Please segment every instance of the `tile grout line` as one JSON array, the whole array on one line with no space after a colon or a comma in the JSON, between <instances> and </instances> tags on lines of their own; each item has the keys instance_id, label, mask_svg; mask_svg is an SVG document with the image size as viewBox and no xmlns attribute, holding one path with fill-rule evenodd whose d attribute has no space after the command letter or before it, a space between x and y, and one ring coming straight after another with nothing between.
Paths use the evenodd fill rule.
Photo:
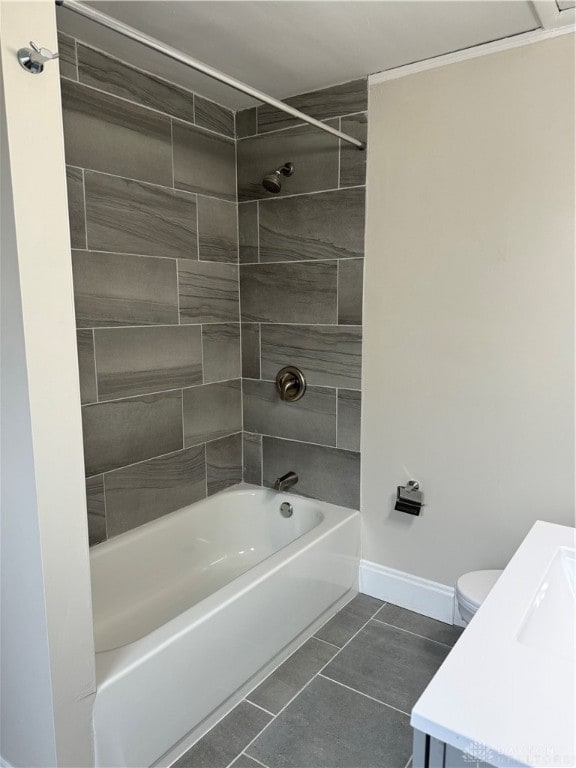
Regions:
<instances>
[{"instance_id":1,"label":"tile grout line","mask_svg":"<svg viewBox=\"0 0 576 768\"><path fill-rule=\"evenodd\" d=\"M205 127L157 108L108 91L80 80L75 80L71 78L61 75L60 79L76 85L104 95L109 98L115 100L128 104L138 109L142 109L147 112L152 113L164 119L175 120L183 124L187 127L192 128L202 133L207 133L224 140L229 143L235 140L233 137Z\"/></svg>"},{"instance_id":2,"label":"tile grout line","mask_svg":"<svg viewBox=\"0 0 576 768\"><path fill-rule=\"evenodd\" d=\"M65 32L61 33L75 41L76 45L79 44L84 47L97 52L105 57L122 64L129 69L150 76L151 79L170 85L174 89L182 92L193 97L197 95L195 91L191 91L187 88L163 76L137 66L118 56L112 54L105 50ZM218 106L235 114L234 110L208 97L202 96L200 97ZM195 120L195 110L193 105L193 112Z\"/></svg>"},{"instance_id":3,"label":"tile grout line","mask_svg":"<svg viewBox=\"0 0 576 768\"><path fill-rule=\"evenodd\" d=\"M339 448L339 436L338 432L339 422L339 389L337 386L335 389L335 428L336 434L335 441L335 447Z\"/></svg>"},{"instance_id":4,"label":"tile grout line","mask_svg":"<svg viewBox=\"0 0 576 768\"><path fill-rule=\"evenodd\" d=\"M259 760L250 756L243 752L241 752L239 756L235 759L239 759L237 758L242 755L244 755L258 764L264 768L268 768L268 766Z\"/></svg>"},{"instance_id":5,"label":"tile grout line","mask_svg":"<svg viewBox=\"0 0 576 768\"><path fill-rule=\"evenodd\" d=\"M198 262L200 262L200 231L199 218L200 220L199 214L200 202L198 198L198 193L195 194L196 200L196 234L197 244L196 253Z\"/></svg>"},{"instance_id":6,"label":"tile grout line","mask_svg":"<svg viewBox=\"0 0 576 768\"><path fill-rule=\"evenodd\" d=\"M236 214L236 244L237 266L238 306L238 313L240 328L240 412L242 433L241 442L241 478L244 482L245 470L245 435L244 412L244 386L243 365L244 361L243 344L242 311L240 272L240 221L238 203L238 142L236 136L236 113L234 113L234 132L235 138L234 142L235 162L235 178L236 200L235 204Z\"/></svg>"},{"instance_id":7,"label":"tile grout line","mask_svg":"<svg viewBox=\"0 0 576 768\"><path fill-rule=\"evenodd\" d=\"M203 325L208 325L212 326L221 325L240 325L239 321L223 320L215 321L192 322L180 324L176 323L160 323L152 325L148 324L132 325L125 324L104 326L98 325L83 326L77 327L77 330L87 330L92 329L99 330L122 329L147 329L158 328L199 327ZM361 327L359 326L347 326L350 327Z\"/></svg>"},{"instance_id":8,"label":"tile grout line","mask_svg":"<svg viewBox=\"0 0 576 768\"><path fill-rule=\"evenodd\" d=\"M86 480L102 475L106 475L114 473L152 461L181 453L193 449L199 449L204 448L210 444L242 433L235 431L217 438L187 446L169 452L144 459L119 467L114 467L113 469L103 470L90 475L86 476Z\"/></svg>"},{"instance_id":9,"label":"tile grout line","mask_svg":"<svg viewBox=\"0 0 576 768\"><path fill-rule=\"evenodd\" d=\"M326 262L339 264L342 261L364 261L364 256L353 256L337 257L333 256L331 257L294 259L286 260L259 262L247 262L240 265L243 267L247 267L281 265L300 264L304 265L315 264L321 264ZM173 258L171 257L158 257L161 258Z\"/></svg>"},{"instance_id":10,"label":"tile grout line","mask_svg":"<svg viewBox=\"0 0 576 768\"><path fill-rule=\"evenodd\" d=\"M340 187L331 187L326 189L312 190L304 192L288 194L282 194L281 197L273 198L266 197L256 198L251 198L243 200L238 200L238 205L243 205L252 202L256 202L270 204L276 204L283 200L298 197L308 196L355 189L365 189L366 185L365 183L363 184L353 184Z\"/></svg>"},{"instance_id":11,"label":"tile grout line","mask_svg":"<svg viewBox=\"0 0 576 768\"><path fill-rule=\"evenodd\" d=\"M83 407L90 407L96 405L101 405L115 403L137 398L148 397L155 395L161 395L186 390L190 390L205 386L210 386L214 384L224 384L230 382L240 381L240 376L232 379L225 379L191 385L170 387L169 389L164 389L149 391L131 395L127 395L83 404ZM78 329L81 330L91 330L89 329ZM99 330L98 328L92 330Z\"/></svg>"},{"instance_id":12,"label":"tile grout line","mask_svg":"<svg viewBox=\"0 0 576 768\"><path fill-rule=\"evenodd\" d=\"M343 387L339 385L323 385L325 384L318 385L308 385L312 388L324 389L335 390L339 390L353 392L360 394L362 390L351 387ZM270 379L256 379L252 377L246 376L245 379L252 381L266 383L274 383L274 380Z\"/></svg>"},{"instance_id":13,"label":"tile grout line","mask_svg":"<svg viewBox=\"0 0 576 768\"><path fill-rule=\"evenodd\" d=\"M106 473L102 473L103 502L104 506L104 517L105 537L105 541L109 540L108 539L107 512L106 495Z\"/></svg>"},{"instance_id":14,"label":"tile grout line","mask_svg":"<svg viewBox=\"0 0 576 768\"><path fill-rule=\"evenodd\" d=\"M257 380L261 381L262 365L262 328L261 324L257 324L258 332L258 349L259 379ZM264 486L264 465L263 438L263 434L260 432L260 445L259 449L260 453L260 486ZM258 256L259 258L259 251Z\"/></svg>"},{"instance_id":15,"label":"tile grout line","mask_svg":"<svg viewBox=\"0 0 576 768\"><path fill-rule=\"evenodd\" d=\"M88 245L88 236L87 215L86 192L86 169L81 168L82 183L83 203L84 222L85 230L85 235L84 239L86 246L86 250L89 250Z\"/></svg>"},{"instance_id":16,"label":"tile grout line","mask_svg":"<svg viewBox=\"0 0 576 768\"><path fill-rule=\"evenodd\" d=\"M175 180L174 159L174 150L173 127L173 121L170 117L170 137L171 159L172 181L172 189L176 190L175 189Z\"/></svg>"},{"instance_id":17,"label":"tile grout line","mask_svg":"<svg viewBox=\"0 0 576 768\"><path fill-rule=\"evenodd\" d=\"M153 182L143 179L138 179L133 177L116 174L106 171L90 168L85 168L92 173L132 182L137 184L159 188L171 192L177 192L183 194L192 196L197 195L208 198L228 202L233 204L237 201L232 200L227 197L219 196L205 192L192 192L186 189L182 189L164 184ZM66 163L67 167L83 170L82 166L77 165L70 163ZM305 194L316 194L314 193L302 193ZM347 189L352 189L352 186Z\"/></svg>"},{"instance_id":18,"label":"tile grout line","mask_svg":"<svg viewBox=\"0 0 576 768\"><path fill-rule=\"evenodd\" d=\"M389 623L375 617L373 620L379 623L406 633L419 638L424 639L451 650L454 646L449 644L438 641L424 635L421 635L417 633L399 626ZM455 626L453 625L447 625L448 626Z\"/></svg>"},{"instance_id":19,"label":"tile grout line","mask_svg":"<svg viewBox=\"0 0 576 768\"><path fill-rule=\"evenodd\" d=\"M76 37L73 38L74 44L75 67L76 73L76 82L80 83L79 70L79 66L78 45L78 41Z\"/></svg>"},{"instance_id":20,"label":"tile grout line","mask_svg":"<svg viewBox=\"0 0 576 768\"><path fill-rule=\"evenodd\" d=\"M318 673L318 676L322 678L338 685L348 690L364 697L370 700L380 704L410 718L410 714L391 705L383 701L332 678L322 673Z\"/></svg>"},{"instance_id":21,"label":"tile grout line","mask_svg":"<svg viewBox=\"0 0 576 768\"><path fill-rule=\"evenodd\" d=\"M328 645L339 650L340 650L340 647L315 635L313 635L312 638L318 641ZM345 605L344 608L346 607Z\"/></svg>"},{"instance_id":22,"label":"tile grout line","mask_svg":"<svg viewBox=\"0 0 576 768\"><path fill-rule=\"evenodd\" d=\"M225 264L232 265L237 262L227 262L209 259L191 258L183 256L168 256L164 255L140 253L127 251L114 251L106 250L96 247L90 247L86 246L85 248L71 248L71 250L83 253L98 253L122 256L131 256L139 258L145 258L162 259L168 261L179 261L195 263L197 262L205 264ZM341 256L343 257L320 258L310 258L289 260L258 262L245 262L238 266L244 267L269 266L296 264L305 265L329 262L334 262L338 264L343 261L360 261L364 262L364 256ZM185 193L198 197L207 197L207 196L195 193ZM224 202L229 202L218 198L208 198ZM170 188L164 188L174 192L181 192L181 190L170 190ZM197 239L197 252L199 247L199 243ZM68 166L71 168L76 166Z\"/></svg>"},{"instance_id":23,"label":"tile grout line","mask_svg":"<svg viewBox=\"0 0 576 768\"><path fill-rule=\"evenodd\" d=\"M353 451L349 449L343 448L339 448L338 446L325 443L320 443L302 440L294 438L284 437L276 435L271 435L263 432L259 433L264 437L280 440L288 441L297 443L301 444L310 445L337 450L343 452L351 453L356 455L360 455L360 451Z\"/></svg>"},{"instance_id":24,"label":"tile grout line","mask_svg":"<svg viewBox=\"0 0 576 768\"><path fill-rule=\"evenodd\" d=\"M261 710L272 717L272 718L275 717L274 713L262 706L246 698L245 701ZM274 673L269 673L272 674Z\"/></svg>"},{"instance_id":25,"label":"tile grout line","mask_svg":"<svg viewBox=\"0 0 576 768\"><path fill-rule=\"evenodd\" d=\"M274 134L299 128L307 128L320 131L321 129L311 125L303 121L299 121L298 118L292 117L294 118L286 118L296 121L296 124L294 124L280 128L276 128L269 130L258 132L258 120L256 126L257 132L246 136L237 137L237 141L243 141L247 139L252 139L266 136L270 134ZM345 113L321 119L320 122L327 123L344 118L348 118L366 114L368 110L366 107L366 109L349 113ZM257 112L259 107L255 107ZM241 111L245 110L237 110Z\"/></svg>"},{"instance_id":26,"label":"tile grout line","mask_svg":"<svg viewBox=\"0 0 576 768\"><path fill-rule=\"evenodd\" d=\"M262 734L284 711L321 673L339 654L364 628L371 620L372 615L370 617L331 658L328 662L322 666L318 672L300 689L296 693L261 730L243 749L241 753L243 752L251 757L246 751ZM380 605L377 610L380 610ZM310 636L315 638L315 635ZM271 672L268 677L274 672ZM373 615L377 612L375 611ZM248 699L243 700L248 701Z\"/></svg>"},{"instance_id":27,"label":"tile grout line","mask_svg":"<svg viewBox=\"0 0 576 768\"><path fill-rule=\"evenodd\" d=\"M95 381L96 399L96 403L100 402L99 401L98 373L96 357L96 346L95 329L93 328L91 329L92 335L93 355L94 373ZM81 406L83 405L81 402Z\"/></svg>"},{"instance_id":28,"label":"tile grout line","mask_svg":"<svg viewBox=\"0 0 576 768\"><path fill-rule=\"evenodd\" d=\"M338 142L338 188L341 189L341 161L342 145L342 141L339 137ZM338 116L338 129L342 132L342 116Z\"/></svg>"}]
</instances>

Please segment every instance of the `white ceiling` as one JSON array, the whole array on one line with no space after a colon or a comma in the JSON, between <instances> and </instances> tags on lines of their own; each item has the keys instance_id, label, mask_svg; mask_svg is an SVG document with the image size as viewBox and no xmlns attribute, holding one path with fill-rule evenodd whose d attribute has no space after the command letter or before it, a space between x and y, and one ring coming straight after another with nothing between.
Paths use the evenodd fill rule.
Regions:
<instances>
[{"instance_id":1,"label":"white ceiling","mask_svg":"<svg viewBox=\"0 0 576 768\"><path fill-rule=\"evenodd\" d=\"M98 0L93 6L217 68L278 98L282 98L354 79L385 70L538 28L540 24L531 3L526 0L341 0L337 1L295 0ZM132 64L147 69L235 109L246 107L256 102L185 67L59 7L58 12L59 28Z\"/></svg>"}]
</instances>

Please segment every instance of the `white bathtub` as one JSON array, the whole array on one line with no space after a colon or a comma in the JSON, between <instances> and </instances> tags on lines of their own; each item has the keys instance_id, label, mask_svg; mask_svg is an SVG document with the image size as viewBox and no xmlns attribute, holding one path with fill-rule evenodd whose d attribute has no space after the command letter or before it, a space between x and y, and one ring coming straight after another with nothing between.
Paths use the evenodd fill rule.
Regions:
<instances>
[{"instance_id":1,"label":"white bathtub","mask_svg":"<svg viewBox=\"0 0 576 768\"><path fill-rule=\"evenodd\" d=\"M94 547L91 552L97 679L97 693L93 716L97 767L165 765L186 748L322 622L356 592L359 551L359 513L345 508L250 486L238 486ZM295 509L292 518L282 518L278 507L288 499Z\"/></svg>"}]
</instances>

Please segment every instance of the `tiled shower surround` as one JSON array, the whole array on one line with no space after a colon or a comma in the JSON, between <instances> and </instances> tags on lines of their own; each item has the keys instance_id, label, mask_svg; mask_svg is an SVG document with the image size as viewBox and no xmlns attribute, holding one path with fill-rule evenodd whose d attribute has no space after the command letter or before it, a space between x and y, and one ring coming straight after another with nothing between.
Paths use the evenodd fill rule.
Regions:
<instances>
[{"instance_id":1,"label":"tiled shower surround","mask_svg":"<svg viewBox=\"0 0 576 768\"><path fill-rule=\"evenodd\" d=\"M244 478L248 482L272 486L277 477L292 469L300 476L295 492L359 509L362 310L366 153L341 142L310 126L294 126L295 120L276 110L263 106L237 113L237 141L242 339L244 453ZM292 105L356 137L366 138L367 85L364 79L286 100ZM304 398L287 404L280 400L273 384L277 371L288 364L301 368L309 385ZM294 176L283 179L282 192L272 197L261 185L262 176L289 161L295 164Z\"/></svg>"},{"instance_id":2,"label":"tiled shower surround","mask_svg":"<svg viewBox=\"0 0 576 768\"><path fill-rule=\"evenodd\" d=\"M236 113L161 79L128 66L65 35L60 35L62 94L85 453L90 543L100 542L242 480L267 485L291 468L300 474L297 492L358 508L359 502L361 328L365 155L310 127L295 127L281 114L264 107ZM289 100L296 106L361 138L365 134L366 81L359 81ZM309 382L308 392L299 403L283 404L274 392L276 370L287 364L300 365ZM273 199L260 185L263 176L289 159L296 164L295 176L284 180L283 192Z\"/></svg>"}]
</instances>

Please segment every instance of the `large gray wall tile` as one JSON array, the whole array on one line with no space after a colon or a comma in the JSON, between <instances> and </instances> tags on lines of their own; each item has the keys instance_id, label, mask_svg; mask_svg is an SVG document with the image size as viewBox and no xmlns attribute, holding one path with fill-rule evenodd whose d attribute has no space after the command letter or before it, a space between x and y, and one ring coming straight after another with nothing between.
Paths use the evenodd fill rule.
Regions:
<instances>
[{"instance_id":1,"label":"large gray wall tile","mask_svg":"<svg viewBox=\"0 0 576 768\"><path fill-rule=\"evenodd\" d=\"M203 383L201 333L199 326L161 326L156 327L102 329L95 331L96 362L99 399L106 400L191 386Z\"/></svg>"},{"instance_id":2,"label":"large gray wall tile","mask_svg":"<svg viewBox=\"0 0 576 768\"><path fill-rule=\"evenodd\" d=\"M66 160L68 164L165 185L172 185L172 160L170 118L77 83L63 79L62 84L63 118Z\"/></svg>"},{"instance_id":3,"label":"large gray wall tile","mask_svg":"<svg viewBox=\"0 0 576 768\"><path fill-rule=\"evenodd\" d=\"M242 481L242 432L233 435L206 443L207 489L209 495L225 489Z\"/></svg>"},{"instance_id":4,"label":"large gray wall tile","mask_svg":"<svg viewBox=\"0 0 576 768\"><path fill-rule=\"evenodd\" d=\"M178 271L180 302L180 314L181 322L188 323L239 322L239 299L238 270L236 265L204 262L195 263L190 261L179 261L178 266Z\"/></svg>"},{"instance_id":5,"label":"large gray wall tile","mask_svg":"<svg viewBox=\"0 0 576 768\"><path fill-rule=\"evenodd\" d=\"M328 323L335 322L337 317L337 262L333 261L297 264L293 263L241 265L240 272L242 320L247 321L298 323Z\"/></svg>"},{"instance_id":6,"label":"large gray wall tile","mask_svg":"<svg viewBox=\"0 0 576 768\"><path fill-rule=\"evenodd\" d=\"M73 80L77 80L77 71L76 50L75 39L61 32L58 32L57 38L58 42L58 48L60 75Z\"/></svg>"},{"instance_id":7,"label":"large gray wall tile","mask_svg":"<svg viewBox=\"0 0 576 768\"><path fill-rule=\"evenodd\" d=\"M360 451L361 421L361 392L350 390L338 389L338 418L337 422L338 426L337 443L338 447L354 451Z\"/></svg>"},{"instance_id":8,"label":"large gray wall tile","mask_svg":"<svg viewBox=\"0 0 576 768\"><path fill-rule=\"evenodd\" d=\"M333 259L364 256L364 227L365 193L362 188L340 190L282 199L261 201L259 215L260 261L290 261L310 259Z\"/></svg>"},{"instance_id":9,"label":"large gray wall tile","mask_svg":"<svg viewBox=\"0 0 576 768\"><path fill-rule=\"evenodd\" d=\"M362 329L358 327L287 325L267 325L261 325L262 379L274 380L279 369L287 365L294 365L302 369L309 384L313 385L361 389L361 367Z\"/></svg>"},{"instance_id":10,"label":"large gray wall tile","mask_svg":"<svg viewBox=\"0 0 576 768\"><path fill-rule=\"evenodd\" d=\"M139 463L116 471L105 474L105 488L108 537L119 534L204 498L206 493L206 480L205 449L203 445Z\"/></svg>"},{"instance_id":11,"label":"large gray wall tile","mask_svg":"<svg viewBox=\"0 0 576 768\"><path fill-rule=\"evenodd\" d=\"M242 337L242 376L245 378L251 378L260 379L260 325L249 323L243 323L241 331Z\"/></svg>"},{"instance_id":12,"label":"large gray wall tile","mask_svg":"<svg viewBox=\"0 0 576 768\"><path fill-rule=\"evenodd\" d=\"M243 700L212 729L173 764L171 768L222 768L230 763L252 740L266 725L271 720L271 715Z\"/></svg>"},{"instance_id":13,"label":"large gray wall tile","mask_svg":"<svg viewBox=\"0 0 576 768\"><path fill-rule=\"evenodd\" d=\"M230 137L234 137L234 115L233 111L216 103L197 95L195 97L195 121L198 126L205 128Z\"/></svg>"},{"instance_id":14,"label":"large gray wall tile","mask_svg":"<svg viewBox=\"0 0 576 768\"><path fill-rule=\"evenodd\" d=\"M204 260L234 263L238 262L238 232L237 207L235 203L208 197L198 196L199 259Z\"/></svg>"},{"instance_id":15,"label":"large gray wall tile","mask_svg":"<svg viewBox=\"0 0 576 768\"><path fill-rule=\"evenodd\" d=\"M129 325L146 325L178 323L178 307L176 262L171 260L94 252L73 251L72 258L76 319L78 327L87 327Z\"/></svg>"},{"instance_id":16,"label":"large gray wall tile","mask_svg":"<svg viewBox=\"0 0 576 768\"><path fill-rule=\"evenodd\" d=\"M262 485L262 439L261 435L243 432L243 460L244 464L243 469L244 473L243 478L246 483L251 483L257 485Z\"/></svg>"},{"instance_id":17,"label":"large gray wall tile","mask_svg":"<svg viewBox=\"0 0 576 768\"><path fill-rule=\"evenodd\" d=\"M88 525L89 545L92 546L106 540L107 538L103 475L98 475L86 479L86 490Z\"/></svg>"},{"instance_id":18,"label":"large gray wall tile","mask_svg":"<svg viewBox=\"0 0 576 768\"><path fill-rule=\"evenodd\" d=\"M94 347L93 332L91 329L77 330L77 342L80 388L81 400L82 404L96 402L97 397Z\"/></svg>"},{"instance_id":19,"label":"large gray wall tile","mask_svg":"<svg viewBox=\"0 0 576 768\"><path fill-rule=\"evenodd\" d=\"M410 758L412 747L412 729L407 716L322 677L317 677L309 685L246 750L247 754L270 768L363 768L403 768Z\"/></svg>"},{"instance_id":20,"label":"large gray wall tile","mask_svg":"<svg viewBox=\"0 0 576 768\"><path fill-rule=\"evenodd\" d=\"M234 141L173 120L173 142L174 176L175 188L235 201L236 195L235 147Z\"/></svg>"},{"instance_id":21,"label":"large gray wall tile","mask_svg":"<svg viewBox=\"0 0 576 768\"><path fill-rule=\"evenodd\" d=\"M331 389L308 387L303 398L295 402L286 402L281 400L273 382L246 379L243 383L243 406L244 428L250 432L331 445L336 445L336 391Z\"/></svg>"},{"instance_id":22,"label":"large gray wall tile","mask_svg":"<svg viewBox=\"0 0 576 768\"><path fill-rule=\"evenodd\" d=\"M363 272L364 264L362 259L351 259L349 260L341 260L338 264L338 323L346 325L361 325L362 321L363 297Z\"/></svg>"},{"instance_id":23,"label":"large gray wall tile","mask_svg":"<svg viewBox=\"0 0 576 768\"><path fill-rule=\"evenodd\" d=\"M240 263L251 263L259 261L258 250L258 202L241 203L238 207L239 243L239 257Z\"/></svg>"},{"instance_id":24,"label":"large gray wall tile","mask_svg":"<svg viewBox=\"0 0 576 768\"><path fill-rule=\"evenodd\" d=\"M323 89L302 94L285 99L285 103L318 120L325 120L333 117L365 111L367 107L368 92L366 79L360 79ZM257 107L258 132L262 133L299 124L298 120L273 107L264 104Z\"/></svg>"},{"instance_id":25,"label":"large gray wall tile","mask_svg":"<svg viewBox=\"0 0 576 768\"><path fill-rule=\"evenodd\" d=\"M183 390L184 442L186 447L213 440L241 431L242 427L241 385L239 380L228 381L228 382L209 384Z\"/></svg>"},{"instance_id":26,"label":"large gray wall tile","mask_svg":"<svg viewBox=\"0 0 576 768\"><path fill-rule=\"evenodd\" d=\"M239 378L241 374L240 324L211 324L202 326L203 361L204 373L204 383L214 382Z\"/></svg>"},{"instance_id":27,"label":"large gray wall tile","mask_svg":"<svg viewBox=\"0 0 576 768\"><path fill-rule=\"evenodd\" d=\"M86 211L89 249L96 250L177 258L197 259L196 196L163 187L88 171L85 175Z\"/></svg>"},{"instance_id":28,"label":"large gray wall tile","mask_svg":"<svg viewBox=\"0 0 576 768\"><path fill-rule=\"evenodd\" d=\"M256 107L252 107L236 112L236 136L239 138L250 136L257 133L256 118Z\"/></svg>"},{"instance_id":29,"label":"large gray wall tile","mask_svg":"<svg viewBox=\"0 0 576 768\"><path fill-rule=\"evenodd\" d=\"M299 494L356 509L359 509L360 479L360 454L328 447L263 436L263 484L267 487L273 487L275 480L290 470L295 471L299 477L299 481L294 490Z\"/></svg>"},{"instance_id":30,"label":"large gray wall tile","mask_svg":"<svg viewBox=\"0 0 576 768\"><path fill-rule=\"evenodd\" d=\"M80 82L93 86L109 93L166 113L190 122L194 122L194 94L165 80L158 78L151 74L134 68L112 57L79 43L78 48L78 62Z\"/></svg>"},{"instance_id":31,"label":"large gray wall tile","mask_svg":"<svg viewBox=\"0 0 576 768\"><path fill-rule=\"evenodd\" d=\"M359 150L352 145L342 142L341 146L340 163L340 186L344 187L349 186L365 184L366 176L366 166L367 150ZM341 123L341 130L355 138L366 141L367 135L367 118L366 114L361 114L353 116L342 118Z\"/></svg>"},{"instance_id":32,"label":"large gray wall tile","mask_svg":"<svg viewBox=\"0 0 576 768\"><path fill-rule=\"evenodd\" d=\"M339 143L337 139L313 127L306 126L239 140L237 149L238 165L238 192L240 201L266 198L271 195L262 186L262 177L289 161L294 162L295 170L293 176L284 179L282 189L279 195L293 194L338 188Z\"/></svg>"},{"instance_id":33,"label":"large gray wall tile","mask_svg":"<svg viewBox=\"0 0 576 768\"><path fill-rule=\"evenodd\" d=\"M85 222L84 189L83 174L82 169L66 166L66 173L68 204L69 219L71 243L71 248L78 248L82 249L86 248L86 231Z\"/></svg>"},{"instance_id":34,"label":"large gray wall tile","mask_svg":"<svg viewBox=\"0 0 576 768\"><path fill-rule=\"evenodd\" d=\"M82 409L82 425L84 436L84 460L87 475L94 475L177 450L182 449L182 393L178 391L132 398L93 405L85 405Z\"/></svg>"},{"instance_id":35,"label":"large gray wall tile","mask_svg":"<svg viewBox=\"0 0 576 768\"><path fill-rule=\"evenodd\" d=\"M173 392L164 393L89 405L82 408L83 431L86 474L90 476L125 466L129 464L182 449L182 392Z\"/></svg>"}]
</instances>

